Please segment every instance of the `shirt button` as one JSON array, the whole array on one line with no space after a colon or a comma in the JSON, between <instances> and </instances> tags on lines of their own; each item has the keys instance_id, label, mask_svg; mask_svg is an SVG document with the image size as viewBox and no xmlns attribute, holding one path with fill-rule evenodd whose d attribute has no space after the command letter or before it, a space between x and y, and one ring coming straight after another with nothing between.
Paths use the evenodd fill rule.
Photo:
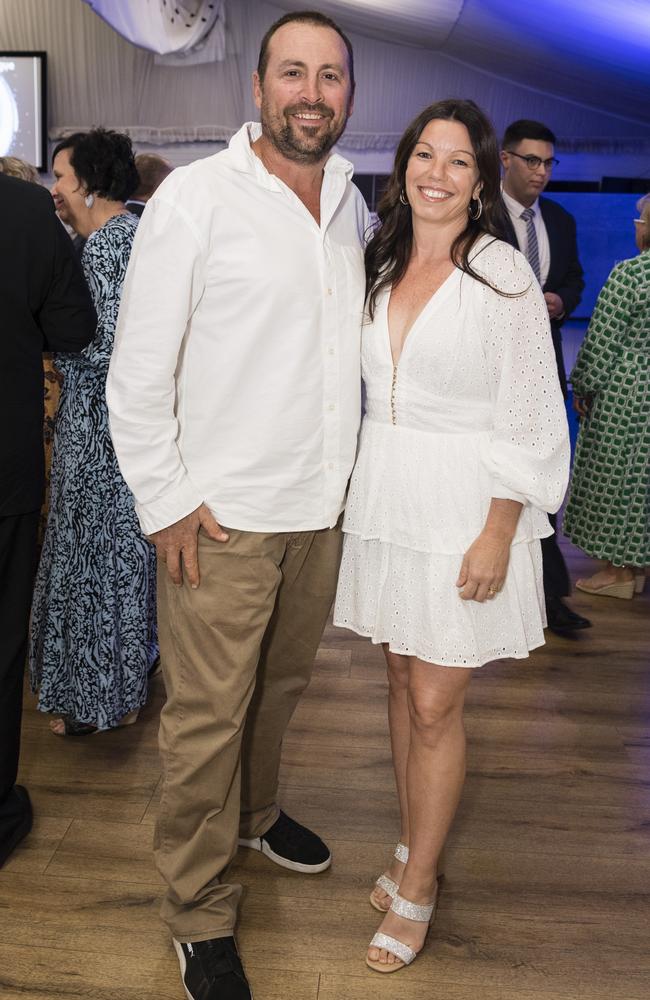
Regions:
<instances>
[{"instance_id":1,"label":"shirt button","mask_svg":"<svg viewBox=\"0 0 650 1000\"><path fill-rule=\"evenodd\" d=\"M328 350L328 354L332 357L335 353L335 349L332 347L331 346Z\"/></svg>"},{"instance_id":2,"label":"shirt button","mask_svg":"<svg viewBox=\"0 0 650 1000\"><path fill-rule=\"evenodd\" d=\"M327 293L330 297L333 293L333 291L331 287L330 287L328 288L327 289Z\"/></svg>"},{"instance_id":3,"label":"shirt button","mask_svg":"<svg viewBox=\"0 0 650 1000\"><path fill-rule=\"evenodd\" d=\"M331 403L328 406L328 410L330 411L334 411L335 409L335 404Z\"/></svg>"},{"instance_id":4,"label":"shirt button","mask_svg":"<svg viewBox=\"0 0 650 1000\"><path fill-rule=\"evenodd\" d=\"M328 462L328 468L329 470L333 470L335 466L334 467L334 463L330 462L329 464Z\"/></svg>"}]
</instances>

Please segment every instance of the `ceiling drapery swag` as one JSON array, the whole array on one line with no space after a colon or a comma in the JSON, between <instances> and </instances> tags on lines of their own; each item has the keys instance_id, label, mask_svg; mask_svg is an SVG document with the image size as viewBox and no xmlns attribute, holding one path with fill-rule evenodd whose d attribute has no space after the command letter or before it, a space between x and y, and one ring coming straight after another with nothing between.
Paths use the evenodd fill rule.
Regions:
<instances>
[{"instance_id":1,"label":"ceiling drapery swag","mask_svg":"<svg viewBox=\"0 0 650 1000\"><path fill-rule=\"evenodd\" d=\"M155 53L157 62L164 65L188 65L225 59L225 0L140 0L136 3L131 0L84 0L92 10L122 36L139 47Z\"/></svg>"}]
</instances>

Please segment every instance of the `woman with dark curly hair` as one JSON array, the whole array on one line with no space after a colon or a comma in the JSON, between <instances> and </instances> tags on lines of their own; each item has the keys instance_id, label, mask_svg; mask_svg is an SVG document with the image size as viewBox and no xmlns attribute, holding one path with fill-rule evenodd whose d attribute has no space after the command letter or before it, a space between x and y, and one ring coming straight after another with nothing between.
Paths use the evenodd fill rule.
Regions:
<instances>
[{"instance_id":1,"label":"woman with dark curly hair","mask_svg":"<svg viewBox=\"0 0 650 1000\"><path fill-rule=\"evenodd\" d=\"M543 642L545 618L540 539L552 532L545 512L559 509L568 477L568 432L544 298L525 257L499 238L501 217L497 144L491 124L472 101L448 100L428 106L407 129L398 147L393 173L379 208L380 229L366 251L368 321L362 336L362 362L367 404L344 522L345 540L334 622L382 644L388 667L390 732L401 817L400 837L394 858L369 899L385 916L368 950L367 963L378 972L393 972L412 962L423 945L437 899L439 858L461 794L465 771L464 695L474 667L505 657L523 658Z\"/></svg>"},{"instance_id":2,"label":"woman with dark curly hair","mask_svg":"<svg viewBox=\"0 0 650 1000\"><path fill-rule=\"evenodd\" d=\"M85 735L132 723L146 700L148 672L157 658L154 548L141 533L134 509L134 501L120 473L111 442L105 398L105 387L121 293L137 222L123 204L139 183L129 137L102 129L71 135L55 148L53 158L54 186L52 191L59 216L86 240L81 261L99 319L94 341L79 355L56 355L56 363L64 378L55 431L51 476L50 508L33 600L30 651L30 666L33 689L39 688L39 709L61 714L50 726L56 735Z\"/></svg>"}]
</instances>

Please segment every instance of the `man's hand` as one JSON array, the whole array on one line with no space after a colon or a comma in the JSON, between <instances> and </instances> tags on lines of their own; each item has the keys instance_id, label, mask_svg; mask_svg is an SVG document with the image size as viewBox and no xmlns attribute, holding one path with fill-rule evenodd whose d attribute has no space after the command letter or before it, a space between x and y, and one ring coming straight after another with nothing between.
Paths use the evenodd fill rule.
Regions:
<instances>
[{"instance_id":1,"label":"man's hand","mask_svg":"<svg viewBox=\"0 0 650 1000\"><path fill-rule=\"evenodd\" d=\"M193 589L198 588L200 581L198 559L198 532L201 527L215 541L226 542L229 536L225 533L205 504L201 504L196 510L173 524L150 535L149 539L156 547L158 558L166 564L168 573L175 584L179 586L183 583L183 570L187 581Z\"/></svg>"},{"instance_id":2,"label":"man's hand","mask_svg":"<svg viewBox=\"0 0 650 1000\"><path fill-rule=\"evenodd\" d=\"M588 396L581 397L574 394L573 399L573 408L581 418L586 418L589 414L592 403L592 397Z\"/></svg>"},{"instance_id":3,"label":"man's hand","mask_svg":"<svg viewBox=\"0 0 650 1000\"><path fill-rule=\"evenodd\" d=\"M552 292L545 292L544 295L550 319L560 319L564 314L564 304L560 296Z\"/></svg>"}]
</instances>

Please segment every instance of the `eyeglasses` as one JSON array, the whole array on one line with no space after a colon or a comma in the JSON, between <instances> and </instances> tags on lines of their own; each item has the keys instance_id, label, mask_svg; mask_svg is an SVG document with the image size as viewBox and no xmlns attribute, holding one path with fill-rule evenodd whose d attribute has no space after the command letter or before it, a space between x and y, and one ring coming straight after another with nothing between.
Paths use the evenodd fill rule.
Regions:
<instances>
[{"instance_id":1,"label":"eyeglasses","mask_svg":"<svg viewBox=\"0 0 650 1000\"><path fill-rule=\"evenodd\" d=\"M550 172L553 168L553 167L558 165L560 161L556 157L551 157L544 160L537 156L533 155L526 155L518 154L512 151L506 150L508 155L515 156L525 161L530 171L537 170L542 164L546 171Z\"/></svg>"}]
</instances>

